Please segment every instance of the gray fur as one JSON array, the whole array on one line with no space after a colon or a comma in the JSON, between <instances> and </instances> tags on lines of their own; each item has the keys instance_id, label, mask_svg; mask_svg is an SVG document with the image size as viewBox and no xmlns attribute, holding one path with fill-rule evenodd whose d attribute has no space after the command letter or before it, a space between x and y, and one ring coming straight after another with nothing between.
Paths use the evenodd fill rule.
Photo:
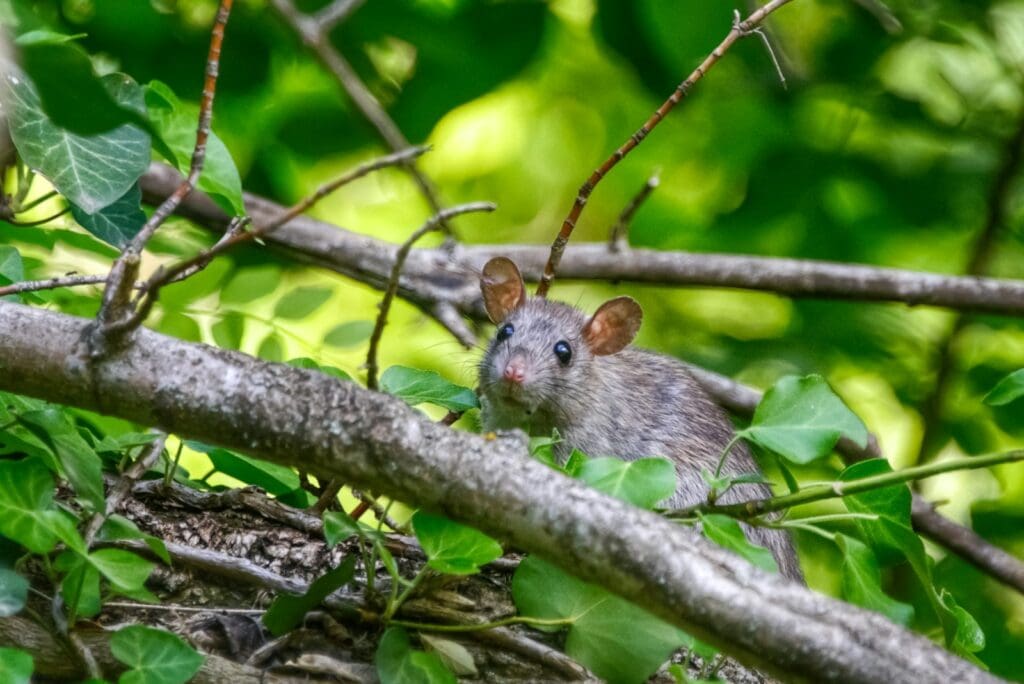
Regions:
<instances>
[{"instance_id":1,"label":"gray fur","mask_svg":"<svg viewBox=\"0 0 1024 684\"><path fill-rule=\"evenodd\" d=\"M607 356L592 355L581 337L587 316L569 305L532 297L502 321L514 325L514 334L505 341L492 340L480 365L479 381L484 428L491 430L522 428L533 436L549 436L555 427L563 439L555 451L563 461L574 447L591 456L615 456L629 461L650 456L666 456L675 462L680 484L667 506L677 508L701 502L708 491L700 470L714 470L722 451L733 436L733 428L725 412L707 394L681 363L670 357L631 347ZM780 530L744 526L749 539L771 549L783 574L802 581L798 560L788 534ZM502 369L512 356L524 358L527 375L520 390L513 398L501 380ZM729 474L760 472L747 446L741 442L733 446L724 471ZM720 501L729 502L771 496L765 485L749 484L735 486ZM563 366L552 350L560 339L569 342L573 353L570 363Z\"/></svg>"}]
</instances>

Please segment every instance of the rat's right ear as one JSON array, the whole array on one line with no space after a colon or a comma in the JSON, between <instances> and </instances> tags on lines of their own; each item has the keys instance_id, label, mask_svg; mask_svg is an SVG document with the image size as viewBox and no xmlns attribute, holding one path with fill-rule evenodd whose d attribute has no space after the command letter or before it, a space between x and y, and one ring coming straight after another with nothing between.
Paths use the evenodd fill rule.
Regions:
<instances>
[{"instance_id":1,"label":"rat's right ear","mask_svg":"<svg viewBox=\"0 0 1024 684\"><path fill-rule=\"evenodd\" d=\"M496 324L506 319L509 314L523 304L526 300L526 292L522 277L518 268L510 259L503 257L496 257L487 262L482 270L480 281L481 290L486 310L491 321Z\"/></svg>"}]
</instances>

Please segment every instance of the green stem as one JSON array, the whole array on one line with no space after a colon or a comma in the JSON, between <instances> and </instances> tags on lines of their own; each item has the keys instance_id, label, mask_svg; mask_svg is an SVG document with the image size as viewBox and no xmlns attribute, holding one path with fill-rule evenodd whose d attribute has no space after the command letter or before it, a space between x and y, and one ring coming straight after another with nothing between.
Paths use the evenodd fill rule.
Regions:
<instances>
[{"instance_id":1,"label":"green stem","mask_svg":"<svg viewBox=\"0 0 1024 684\"><path fill-rule=\"evenodd\" d=\"M389 622L393 616L405 601L419 586L425 578L429 570L429 566L425 565L414 577L401 594L396 597L397 582L393 582L392 587L391 599L385 611L383 618L384 622Z\"/></svg>"},{"instance_id":2,"label":"green stem","mask_svg":"<svg viewBox=\"0 0 1024 684\"><path fill-rule=\"evenodd\" d=\"M560 627L572 625L574 621L570 619L545 619L522 616L515 616L491 622L481 623L448 625L412 622L400 620L390 620L389 624L423 631L444 632L471 632L518 624L525 624L531 626L551 626Z\"/></svg>"},{"instance_id":3,"label":"green stem","mask_svg":"<svg viewBox=\"0 0 1024 684\"><path fill-rule=\"evenodd\" d=\"M747 519L760 515L826 499L842 497L960 470L977 469L1024 460L1024 450L1014 450L1009 452L982 456L957 458L848 481L836 481L828 484L804 488L797 493L728 505L716 505L702 504L670 512L668 516L674 518L692 517L696 513L722 513L736 518Z\"/></svg>"},{"instance_id":4,"label":"green stem","mask_svg":"<svg viewBox=\"0 0 1024 684\"><path fill-rule=\"evenodd\" d=\"M16 209L16 213L22 213L32 209L46 201L58 195L57 191L50 191L31 201L23 204Z\"/></svg>"},{"instance_id":5,"label":"green stem","mask_svg":"<svg viewBox=\"0 0 1024 684\"><path fill-rule=\"evenodd\" d=\"M723 450L717 465L715 472L715 476L716 478L720 477L721 471L730 452L733 446L742 438L737 434L729 441Z\"/></svg>"}]
</instances>

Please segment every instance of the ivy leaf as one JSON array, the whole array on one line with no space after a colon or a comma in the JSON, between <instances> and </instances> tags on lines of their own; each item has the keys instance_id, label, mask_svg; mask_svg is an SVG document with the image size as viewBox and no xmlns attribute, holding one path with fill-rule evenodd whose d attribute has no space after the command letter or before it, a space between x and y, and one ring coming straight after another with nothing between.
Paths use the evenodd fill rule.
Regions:
<instances>
[{"instance_id":1,"label":"ivy leaf","mask_svg":"<svg viewBox=\"0 0 1024 684\"><path fill-rule=\"evenodd\" d=\"M322 365L307 357L299 357L285 362L289 365L299 368L314 370L318 371L335 378L346 381L353 381L353 377L344 371L334 367Z\"/></svg>"},{"instance_id":2,"label":"ivy leaf","mask_svg":"<svg viewBox=\"0 0 1024 684\"><path fill-rule=\"evenodd\" d=\"M88 561L108 580L115 591L129 595L135 595L144 585L154 567L154 564L129 551L111 548L98 550L88 555Z\"/></svg>"},{"instance_id":3,"label":"ivy leaf","mask_svg":"<svg viewBox=\"0 0 1024 684\"><path fill-rule=\"evenodd\" d=\"M128 540L141 540L148 546L151 551L165 563L170 565L171 560L164 541L159 538L149 534L143 533L133 521L118 514L112 514L106 519L96 538L105 541Z\"/></svg>"},{"instance_id":4,"label":"ivy leaf","mask_svg":"<svg viewBox=\"0 0 1024 684\"><path fill-rule=\"evenodd\" d=\"M543 619L563 619L571 622L565 644L566 653L594 672L599 677L615 684L642 683L659 668L676 649L691 641L685 633L653 616L642 609L598 587L578 580L536 557L530 556L522 561L513 578L512 589L514 602L522 615Z\"/></svg>"},{"instance_id":5,"label":"ivy leaf","mask_svg":"<svg viewBox=\"0 0 1024 684\"><path fill-rule=\"evenodd\" d=\"M104 437L95 444L94 448L97 453L102 453L121 452L135 447L147 445L151 443L158 437L158 433L150 433L129 432L117 435L108 435Z\"/></svg>"},{"instance_id":6,"label":"ivy leaf","mask_svg":"<svg viewBox=\"0 0 1024 684\"><path fill-rule=\"evenodd\" d=\"M368 538L376 541L380 541L380 535L375 528L361 521L357 521L344 511L328 511L323 514L324 535L329 548L333 548L337 544L353 536L358 536L364 539Z\"/></svg>"},{"instance_id":7,"label":"ivy leaf","mask_svg":"<svg viewBox=\"0 0 1024 684\"><path fill-rule=\"evenodd\" d=\"M90 57L82 48L72 42L75 37L44 31L31 31L18 37L17 42L20 48L21 64L37 90L41 108L54 125L81 136L94 136L131 122L144 129L149 126L138 110L116 100L101 78L94 71Z\"/></svg>"},{"instance_id":8,"label":"ivy leaf","mask_svg":"<svg viewBox=\"0 0 1024 684\"><path fill-rule=\"evenodd\" d=\"M895 623L908 626L914 616L914 609L911 605L897 601L885 594L881 586L881 578L878 563L870 548L858 540L843 534L835 534L834 539L843 555L842 568L842 590L844 599L856 605L881 613Z\"/></svg>"},{"instance_id":9,"label":"ivy leaf","mask_svg":"<svg viewBox=\"0 0 1024 684\"><path fill-rule=\"evenodd\" d=\"M85 137L68 131L52 122L42 110L37 91L31 82L18 69L8 69L0 81L0 100L7 109L11 136L24 162L47 178L63 196L89 214L94 214L124 196L147 168L150 160L150 140L147 133L134 125L124 124L102 134ZM115 100L122 105L142 113L145 109L141 88L124 74L110 74L101 79Z\"/></svg>"},{"instance_id":10,"label":"ivy leaf","mask_svg":"<svg viewBox=\"0 0 1024 684\"><path fill-rule=\"evenodd\" d=\"M0 682L7 684L30 684L34 668L34 663L31 655L18 649L0 647Z\"/></svg>"},{"instance_id":11,"label":"ivy leaf","mask_svg":"<svg viewBox=\"0 0 1024 684\"><path fill-rule=\"evenodd\" d=\"M781 379L765 393L755 412L751 425L738 435L797 464L805 464L829 454L841 437L845 436L863 448L867 442L867 430L862 422L831 389L822 376L810 375L803 377L789 376Z\"/></svg>"},{"instance_id":12,"label":"ivy leaf","mask_svg":"<svg viewBox=\"0 0 1024 684\"><path fill-rule=\"evenodd\" d=\"M142 192L138 182L135 182L123 196L94 213L89 213L75 204L70 205L72 215L78 223L90 233L105 242L119 248L124 248L139 231L146 222L146 216L141 207Z\"/></svg>"},{"instance_id":13,"label":"ivy leaf","mask_svg":"<svg viewBox=\"0 0 1024 684\"><path fill-rule=\"evenodd\" d=\"M34 553L48 553L60 540L77 551L84 552L84 545L74 526L62 512L53 509L54 482L48 469L36 457L14 461L0 461L0 534L12 539Z\"/></svg>"},{"instance_id":14,"label":"ivy leaf","mask_svg":"<svg viewBox=\"0 0 1024 684\"><path fill-rule=\"evenodd\" d=\"M943 589L940 595L940 600L942 604L952 617L955 624L955 630L952 642L952 648L957 654L970 660L976 664L982 664L973 654L984 649L986 642L985 635L980 626L972 615L958 604L951 593Z\"/></svg>"},{"instance_id":15,"label":"ivy leaf","mask_svg":"<svg viewBox=\"0 0 1024 684\"><path fill-rule=\"evenodd\" d=\"M983 399L984 403L994 406L1001 406L1009 403L1019 398L1024 395L1024 369L1020 369L1003 378Z\"/></svg>"},{"instance_id":16,"label":"ivy leaf","mask_svg":"<svg viewBox=\"0 0 1024 684\"><path fill-rule=\"evenodd\" d=\"M0 245L0 286L20 282L24 280L24 272L22 259L20 253L15 247L7 245ZM8 295L4 297L0 297L0 301L18 301L22 298L18 295Z\"/></svg>"},{"instance_id":17,"label":"ivy leaf","mask_svg":"<svg viewBox=\"0 0 1024 684\"><path fill-rule=\"evenodd\" d=\"M100 587L100 575L98 570L83 557L66 551L58 559L57 568L67 572L61 583L61 593L70 614L69 622L74 622L76 616L91 618L100 612L102 605Z\"/></svg>"},{"instance_id":18,"label":"ivy leaf","mask_svg":"<svg viewBox=\"0 0 1024 684\"><path fill-rule=\"evenodd\" d=\"M59 408L49 406L44 409L24 412L19 415L20 422L51 448L59 464L62 475L66 477L78 495L90 503L94 511L102 511L105 507L105 500L102 469L102 460L78 432L75 426Z\"/></svg>"},{"instance_id":19,"label":"ivy leaf","mask_svg":"<svg viewBox=\"0 0 1024 684\"><path fill-rule=\"evenodd\" d=\"M131 668L119 677L119 684L183 684L193 677L206 659L178 636L167 631L139 625L132 625L121 629L110 638L110 651L116 659Z\"/></svg>"},{"instance_id":20,"label":"ivy leaf","mask_svg":"<svg viewBox=\"0 0 1024 684\"><path fill-rule=\"evenodd\" d=\"M414 406L423 403L428 403L440 406L450 411L460 412L479 407L479 402L473 390L450 382L435 372L415 369L402 366L393 366L384 371L380 379L381 390L394 395Z\"/></svg>"},{"instance_id":21,"label":"ivy leaf","mask_svg":"<svg viewBox=\"0 0 1024 684\"><path fill-rule=\"evenodd\" d=\"M309 587L305 594L298 596L282 594L277 597L263 616L263 623L274 636L279 636L295 628L309 611L321 604L330 594L350 582L354 576L356 556L351 555L338 566L315 580Z\"/></svg>"},{"instance_id":22,"label":"ivy leaf","mask_svg":"<svg viewBox=\"0 0 1024 684\"><path fill-rule=\"evenodd\" d=\"M324 339L324 343L333 347L344 348L355 346L368 339L374 328L374 323L371 321L350 321L334 327L327 333Z\"/></svg>"},{"instance_id":23,"label":"ivy leaf","mask_svg":"<svg viewBox=\"0 0 1024 684\"><path fill-rule=\"evenodd\" d=\"M654 508L657 503L669 497L676 491L677 477L674 465L667 459L659 457L644 458L628 462L614 457L601 457L587 460L579 466L577 477L598 490L642 508L649 509Z\"/></svg>"},{"instance_id":24,"label":"ivy leaf","mask_svg":"<svg viewBox=\"0 0 1024 684\"><path fill-rule=\"evenodd\" d=\"M414 532L428 558L428 565L438 571L447 574L462 575L478 573L481 566L494 560L502 555L502 548L495 540L472 528L454 522L444 517L427 513L421 510L416 512L412 519Z\"/></svg>"},{"instance_id":25,"label":"ivy leaf","mask_svg":"<svg viewBox=\"0 0 1024 684\"><path fill-rule=\"evenodd\" d=\"M274 310L274 317L294 320L303 319L310 315L326 302L332 296L332 290L328 288L310 287L299 287L282 297L277 303Z\"/></svg>"},{"instance_id":26,"label":"ivy leaf","mask_svg":"<svg viewBox=\"0 0 1024 684\"><path fill-rule=\"evenodd\" d=\"M10 617L17 614L24 607L27 597L29 583L25 578L10 569L0 567L0 618Z\"/></svg>"},{"instance_id":27,"label":"ivy leaf","mask_svg":"<svg viewBox=\"0 0 1024 684\"><path fill-rule=\"evenodd\" d=\"M748 540L739 524L735 519L719 514L700 515L702 529L704 536L716 544L735 553L754 565L764 570L775 573L779 572L777 564L771 552L767 548L753 544Z\"/></svg>"},{"instance_id":28,"label":"ivy leaf","mask_svg":"<svg viewBox=\"0 0 1024 684\"><path fill-rule=\"evenodd\" d=\"M299 487L299 476L290 468L250 457L223 449L206 447L206 452L214 467L220 472L243 482L261 487L268 493L275 496L284 495ZM185 442L189 447L195 449L192 442Z\"/></svg>"},{"instance_id":29,"label":"ivy leaf","mask_svg":"<svg viewBox=\"0 0 1024 684\"><path fill-rule=\"evenodd\" d=\"M381 684L455 684L457 680L446 668L437 654L412 650L406 631L400 627L391 627L386 630L379 643L374 659Z\"/></svg>"},{"instance_id":30,"label":"ivy leaf","mask_svg":"<svg viewBox=\"0 0 1024 684\"><path fill-rule=\"evenodd\" d=\"M440 657L443 663L457 676L471 676L480 674L472 656L466 648L457 642L434 635L424 633L420 633L419 637L421 642Z\"/></svg>"},{"instance_id":31,"label":"ivy leaf","mask_svg":"<svg viewBox=\"0 0 1024 684\"><path fill-rule=\"evenodd\" d=\"M167 84L155 80L146 85L144 97L150 119L156 131L154 145L163 157L183 174L188 174L196 140L199 109L194 105L182 103ZM228 213L235 216L245 215L240 177L233 159L223 141L211 130L208 138L205 162L198 184L199 189L207 193Z\"/></svg>"}]
</instances>

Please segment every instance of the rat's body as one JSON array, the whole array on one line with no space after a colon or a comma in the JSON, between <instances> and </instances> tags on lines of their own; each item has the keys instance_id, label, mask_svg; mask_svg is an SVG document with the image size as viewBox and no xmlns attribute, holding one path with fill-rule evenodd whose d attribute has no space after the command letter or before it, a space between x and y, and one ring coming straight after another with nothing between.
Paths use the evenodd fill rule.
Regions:
<instances>
[{"instance_id":1,"label":"rat's body","mask_svg":"<svg viewBox=\"0 0 1024 684\"><path fill-rule=\"evenodd\" d=\"M675 463L678 476L678 490L666 504L673 509L705 501L708 489L700 471L715 471L720 455L733 436L733 428L726 414L707 394L681 362L669 357L626 346L639 328L640 309L632 299L618 298L607 303L590 319L572 306L539 298L527 299L517 269L507 260L494 260L485 267L482 285L489 313L498 325L498 334L489 346L480 367L480 389L484 427L490 430L521 428L535 436L550 436L556 428L562 440L555 449L562 462L575 447L590 456L615 456L629 461L654 455L667 457ZM785 576L802 579L797 558L787 533L776 529L745 527L750 540L770 548ZM727 474L760 472L745 444L734 444L723 470ZM765 485L747 484L734 486L719 501L732 502L771 496Z\"/></svg>"}]
</instances>

